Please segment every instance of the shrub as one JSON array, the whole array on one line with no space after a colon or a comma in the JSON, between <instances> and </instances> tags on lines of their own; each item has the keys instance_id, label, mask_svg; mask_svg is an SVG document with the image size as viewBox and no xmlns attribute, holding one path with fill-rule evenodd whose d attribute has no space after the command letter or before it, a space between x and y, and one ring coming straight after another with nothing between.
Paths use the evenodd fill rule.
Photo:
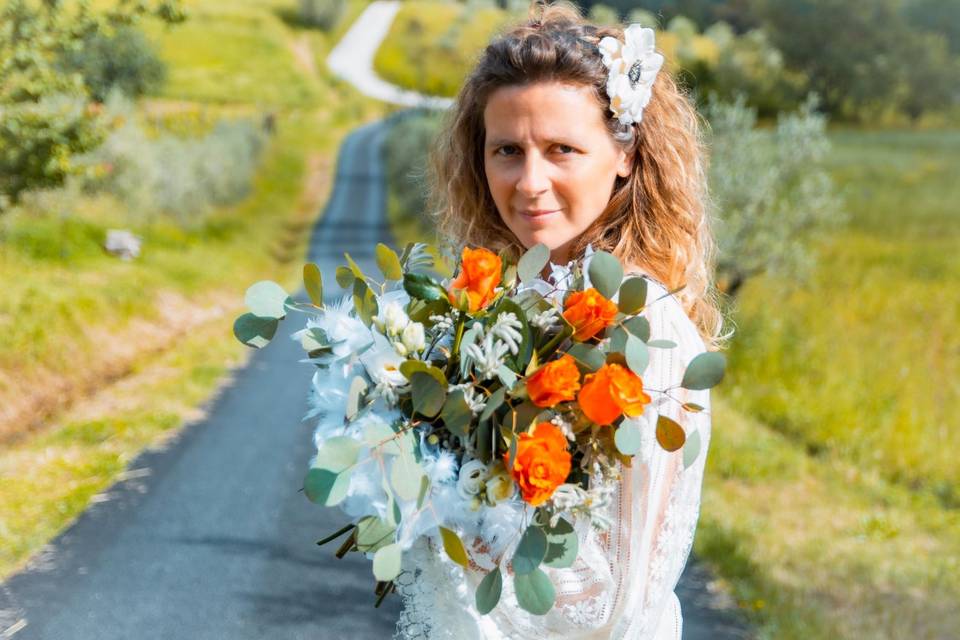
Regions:
<instances>
[{"instance_id":1,"label":"shrub","mask_svg":"<svg viewBox=\"0 0 960 640\"><path fill-rule=\"evenodd\" d=\"M300 0L300 19L305 25L319 28L328 31L337 25L343 16L347 5L346 0Z\"/></svg>"},{"instance_id":2,"label":"shrub","mask_svg":"<svg viewBox=\"0 0 960 640\"><path fill-rule=\"evenodd\" d=\"M416 111L405 113L396 119L396 123L390 128L383 149L383 156L391 198L396 204L398 215L425 224L427 208L425 175L429 149L439 130L440 115L427 111Z\"/></svg>"},{"instance_id":3,"label":"shrub","mask_svg":"<svg viewBox=\"0 0 960 640\"><path fill-rule=\"evenodd\" d=\"M91 96L98 101L104 102L110 90L114 86L130 97L136 97L158 89L166 78L166 67L151 44L140 30L132 27L123 27L110 34L99 32L87 37L81 47L68 50L63 56L61 63L64 71L80 73Z\"/></svg>"}]
</instances>

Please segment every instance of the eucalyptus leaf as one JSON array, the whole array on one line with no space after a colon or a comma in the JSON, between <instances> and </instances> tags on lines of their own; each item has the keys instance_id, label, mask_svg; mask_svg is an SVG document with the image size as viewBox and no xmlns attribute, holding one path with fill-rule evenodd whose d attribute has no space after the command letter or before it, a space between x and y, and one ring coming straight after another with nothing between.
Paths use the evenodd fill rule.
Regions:
<instances>
[{"instance_id":1,"label":"eucalyptus leaf","mask_svg":"<svg viewBox=\"0 0 960 640\"><path fill-rule=\"evenodd\" d=\"M649 340L651 331L649 322L644 316L636 316L627 320L623 324L624 328L630 333L646 343Z\"/></svg>"},{"instance_id":2,"label":"eucalyptus leaf","mask_svg":"<svg viewBox=\"0 0 960 640\"><path fill-rule=\"evenodd\" d=\"M324 307L323 296L322 274L318 266L313 263L306 263L303 268L303 279L305 288L313 304L317 307Z\"/></svg>"},{"instance_id":3,"label":"eucalyptus leaf","mask_svg":"<svg viewBox=\"0 0 960 640\"><path fill-rule=\"evenodd\" d=\"M500 387L492 393L487 399L484 408L479 417L479 421L484 421L489 419L496 409L498 409L504 402L506 394L506 387Z\"/></svg>"},{"instance_id":4,"label":"eucalyptus leaf","mask_svg":"<svg viewBox=\"0 0 960 640\"><path fill-rule=\"evenodd\" d=\"M234 335L242 343L255 348L261 348L267 345L276 333L279 323L279 319L261 317L252 313L245 313L236 319L233 326Z\"/></svg>"},{"instance_id":5,"label":"eucalyptus leaf","mask_svg":"<svg viewBox=\"0 0 960 640\"><path fill-rule=\"evenodd\" d=\"M389 582L398 576L401 570L402 553L401 548L398 544L392 543L381 548L376 551L373 558L373 574L378 581L385 582Z\"/></svg>"},{"instance_id":6,"label":"eucalyptus leaf","mask_svg":"<svg viewBox=\"0 0 960 640\"><path fill-rule=\"evenodd\" d=\"M453 531L445 527L438 527L440 531L444 549L450 559L466 568L469 563L465 547L457 534Z\"/></svg>"},{"instance_id":7,"label":"eucalyptus leaf","mask_svg":"<svg viewBox=\"0 0 960 640\"><path fill-rule=\"evenodd\" d=\"M469 430L473 415L466 401L464 392L459 389L455 389L448 394L441 411L441 417L447 429L461 438L466 438Z\"/></svg>"},{"instance_id":8,"label":"eucalyptus leaf","mask_svg":"<svg viewBox=\"0 0 960 640\"><path fill-rule=\"evenodd\" d=\"M698 355L690 362L685 371L681 385L684 389L699 390L708 389L720 383L723 379L726 365L725 355L718 352L706 352Z\"/></svg>"},{"instance_id":9,"label":"eucalyptus leaf","mask_svg":"<svg viewBox=\"0 0 960 640\"><path fill-rule=\"evenodd\" d=\"M690 402L682 403L682 408L687 411L694 413L698 413L704 411L704 407L698 404Z\"/></svg>"},{"instance_id":10,"label":"eucalyptus leaf","mask_svg":"<svg viewBox=\"0 0 960 640\"><path fill-rule=\"evenodd\" d=\"M417 498L416 506L417 510L422 509L427 497L429 494L431 485L429 477L426 474L420 477L420 487Z\"/></svg>"},{"instance_id":11,"label":"eucalyptus leaf","mask_svg":"<svg viewBox=\"0 0 960 640\"><path fill-rule=\"evenodd\" d=\"M411 377L411 392L414 410L427 418L433 418L440 412L446 399L446 388L439 383L436 378L424 371L415 371Z\"/></svg>"},{"instance_id":12,"label":"eucalyptus leaf","mask_svg":"<svg viewBox=\"0 0 960 640\"><path fill-rule=\"evenodd\" d=\"M659 415L656 427L656 437L662 448L668 452L672 452L681 448L684 444L686 437L684 430L675 420L663 415Z\"/></svg>"},{"instance_id":13,"label":"eucalyptus leaf","mask_svg":"<svg viewBox=\"0 0 960 640\"><path fill-rule=\"evenodd\" d=\"M555 527L545 527L544 531L546 534L548 545L543 564L552 568L568 568L572 566L577 556L579 548L579 540L573 527L567 520L560 518Z\"/></svg>"},{"instance_id":14,"label":"eucalyptus leaf","mask_svg":"<svg viewBox=\"0 0 960 640\"><path fill-rule=\"evenodd\" d=\"M391 483L398 497L406 501L412 501L418 497L421 487L421 479L425 476L422 468L411 455L404 454L395 458L392 466L390 475Z\"/></svg>"},{"instance_id":15,"label":"eucalyptus leaf","mask_svg":"<svg viewBox=\"0 0 960 640\"><path fill-rule=\"evenodd\" d=\"M525 284L537 278L548 263L550 256L550 250L544 243L539 243L526 251L517 263L517 270L520 280Z\"/></svg>"},{"instance_id":16,"label":"eucalyptus leaf","mask_svg":"<svg viewBox=\"0 0 960 640\"><path fill-rule=\"evenodd\" d=\"M547 538L543 530L538 526L530 525L524 533L519 542L512 559L512 566L515 574L520 575L529 574L539 566L543 560L547 550Z\"/></svg>"},{"instance_id":17,"label":"eucalyptus leaf","mask_svg":"<svg viewBox=\"0 0 960 640\"><path fill-rule=\"evenodd\" d=\"M375 551L393 542L396 530L395 526L387 521L375 516L368 516L361 519L357 524L357 532L356 543L359 550L365 552Z\"/></svg>"},{"instance_id":18,"label":"eucalyptus leaf","mask_svg":"<svg viewBox=\"0 0 960 640\"><path fill-rule=\"evenodd\" d=\"M701 448L701 438L699 430L695 430L686 439L686 441L683 447L683 457L684 469L688 468L694 463L700 452Z\"/></svg>"},{"instance_id":19,"label":"eucalyptus leaf","mask_svg":"<svg viewBox=\"0 0 960 640\"><path fill-rule=\"evenodd\" d=\"M347 402L345 412L345 416L347 420L353 420L359 411L362 397L368 388L368 383L360 376L355 376L351 383L348 391Z\"/></svg>"},{"instance_id":20,"label":"eucalyptus leaf","mask_svg":"<svg viewBox=\"0 0 960 640\"><path fill-rule=\"evenodd\" d=\"M404 277L399 257L391 248L382 243L378 243L376 247L376 259L377 265L386 280L400 280Z\"/></svg>"},{"instance_id":21,"label":"eucalyptus leaf","mask_svg":"<svg viewBox=\"0 0 960 640\"><path fill-rule=\"evenodd\" d=\"M345 252L344 255L350 269L356 279L363 280L365 281L366 278L362 270L356 262L352 258L349 254Z\"/></svg>"},{"instance_id":22,"label":"eucalyptus leaf","mask_svg":"<svg viewBox=\"0 0 960 640\"><path fill-rule=\"evenodd\" d=\"M286 308L285 303L289 295L280 285L272 281L264 280L251 285L246 291L245 302L251 313L260 317L282 319L286 314Z\"/></svg>"},{"instance_id":23,"label":"eucalyptus leaf","mask_svg":"<svg viewBox=\"0 0 960 640\"><path fill-rule=\"evenodd\" d=\"M555 588L547 575L541 569L535 569L528 574L516 575L514 579L514 585L518 603L521 608L535 615L545 615L553 607L556 597Z\"/></svg>"},{"instance_id":24,"label":"eucalyptus leaf","mask_svg":"<svg viewBox=\"0 0 960 640\"><path fill-rule=\"evenodd\" d=\"M618 301L618 308L620 312L628 315L632 315L642 310L645 306L647 295L647 280L641 277L633 277L625 280L620 287Z\"/></svg>"},{"instance_id":25,"label":"eucalyptus leaf","mask_svg":"<svg viewBox=\"0 0 960 640\"><path fill-rule=\"evenodd\" d=\"M642 435L639 426L635 423L625 419L616 430L614 440L617 450L624 455L631 456L639 453L642 447Z\"/></svg>"},{"instance_id":26,"label":"eucalyptus leaf","mask_svg":"<svg viewBox=\"0 0 960 640\"><path fill-rule=\"evenodd\" d=\"M628 367L638 376L642 376L649 362L649 353L646 344L632 334L628 334L625 347L624 354Z\"/></svg>"},{"instance_id":27,"label":"eucalyptus leaf","mask_svg":"<svg viewBox=\"0 0 960 640\"><path fill-rule=\"evenodd\" d=\"M412 380L413 373L420 372L425 373L433 377L445 389L448 385L448 381L442 370L423 361L417 360L407 360L400 364L399 370L408 380Z\"/></svg>"},{"instance_id":28,"label":"eucalyptus leaf","mask_svg":"<svg viewBox=\"0 0 960 640\"><path fill-rule=\"evenodd\" d=\"M345 499L349 488L350 472L336 472L322 468L311 468L306 475L304 482L304 493L310 501L327 506L335 506Z\"/></svg>"},{"instance_id":29,"label":"eucalyptus leaf","mask_svg":"<svg viewBox=\"0 0 960 640\"><path fill-rule=\"evenodd\" d=\"M656 348L669 349L674 348L678 345L674 341L663 339L658 339L654 340L650 340L647 344L647 346Z\"/></svg>"},{"instance_id":30,"label":"eucalyptus leaf","mask_svg":"<svg viewBox=\"0 0 960 640\"><path fill-rule=\"evenodd\" d=\"M356 277L352 271L348 267L342 266L337 266L335 273L335 278L339 286L344 289L352 287Z\"/></svg>"},{"instance_id":31,"label":"eucalyptus leaf","mask_svg":"<svg viewBox=\"0 0 960 640\"><path fill-rule=\"evenodd\" d=\"M590 372L596 371L605 363L606 359L601 351L593 346L582 343L576 343L569 348L568 352L575 360L580 367L585 369Z\"/></svg>"},{"instance_id":32,"label":"eucalyptus leaf","mask_svg":"<svg viewBox=\"0 0 960 640\"><path fill-rule=\"evenodd\" d=\"M611 254L603 251L593 253L588 268L588 273L591 284L607 299L612 299L619 289L623 278L623 269L618 259Z\"/></svg>"},{"instance_id":33,"label":"eucalyptus leaf","mask_svg":"<svg viewBox=\"0 0 960 640\"><path fill-rule=\"evenodd\" d=\"M355 464L361 447L361 443L348 436L337 436L326 439L320 446L314 460L313 466L337 473L341 472Z\"/></svg>"},{"instance_id":34,"label":"eucalyptus leaf","mask_svg":"<svg viewBox=\"0 0 960 640\"><path fill-rule=\"evenodd\" d=\"M477 588L475 596L476 606L480 615L486 615L495 608L501 598L503 580L500 568L497 566L482 579Z\"/></svg>"}]
</instances>

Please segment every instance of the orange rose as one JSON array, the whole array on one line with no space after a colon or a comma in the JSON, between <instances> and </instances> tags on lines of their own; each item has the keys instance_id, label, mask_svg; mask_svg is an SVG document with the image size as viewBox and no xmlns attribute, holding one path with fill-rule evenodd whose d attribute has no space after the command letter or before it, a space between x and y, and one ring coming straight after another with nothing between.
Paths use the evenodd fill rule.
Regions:
<instances>
[{"instance_id":1,"label":"orange rose","mask_svg":"<svg viewBox=\"0 0 960 640\"><path fill-rule=\"evenodd\" d=\"M578 396L578 402L585 415L593 422L600 425L610 424L622 414L632 417L640 416L651 399L643 390L642 379L630 370L618 364L605 364L596 373L587 375Z\"/></svg>"},{"instance_id":2,"label":"orange rose","mask_svg":"<svg viewBox=\"0 0 960 640\"><path fill-rule=\"evenodd\" d=\"M448 296L452 304L456 305L457 292L461 290L465 291L469 300L469 311L474 312L484 308L491 302L494 296L494 290L501 280L502 263L499 256L484 248L472 249L464 247L462 252L461 269L458 275L450 285Z\"/></svg>"},{"instance_id":3,"label":"orange rose","mask_svg":"<svg viewBox=\"0 0 960 640\"><path fill-rule=\"evenodd\" d=\"M567 448L567 440L558 427L548 422L543 422L536 425L532 434L522 432L517 439L517 446L513 469L509 470L511 476L518 484L523 500L534 506L538 506L551 497L557 487L565 481L571 470L572 457ZM504 462L509 465L509 452L504 453Z\"/></svg>"},{"instance_id":4,"label":"orange rose","mask_svg":"<svg viewBox=\"0 0 960 640\"><path fill-rule=\"evenodd\" d=\"M575 329L574 339L578 341L584 341L592 337L612 323L617 315L618 309L617 305L603 296L594 288L590 288L584 291L572 293L566 300L563 316Z\"/></svg>"},{"instance_id":5,"label":"orange rose","mask_svg":"<svg viewBox=\"0 0 960 640\"><path fill-rule=\"evenodd\" d=\"M573 357L565 353L561 358L550 362L539 368L527 378L527 390L531 400L536 406L546 408L552 407L560 402L574 400L580 387L579 379L580 374Z\"/></svg>"}]
</instances>

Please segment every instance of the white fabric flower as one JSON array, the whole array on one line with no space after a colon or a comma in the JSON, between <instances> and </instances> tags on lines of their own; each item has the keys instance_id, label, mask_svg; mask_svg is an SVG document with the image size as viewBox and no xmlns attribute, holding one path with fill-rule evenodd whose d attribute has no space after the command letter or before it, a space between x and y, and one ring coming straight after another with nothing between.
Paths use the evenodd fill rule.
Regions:
<instances>
[{"instance_id":1,"label":"white fabric flower","mask_svg":"<svg viewBox=\"0 0 960 640\"><path fill-rule=\"evenodd\" d=\"M653 83L664 62L663 56L655 51L655 35L653 30L634 23L624 31L625 42L621 42L615 38L608 36L600 40L599 47L603 63L609 70L607 89L613 112L622 124L640 123L642 114L651 97Z\"/></svg>"},{"instance_id":2,"label":"white fabric flower","mask_svg":"<svg viewBox=\"0 0 960 640\"><path fill-rule=\"evenodd\" d=\"M463 464L460 470L457 486L457 491L461 498L468 501L472 498L478 495L483 486L488 474L488 466L479 460L475 459Z\"/></svg>"}]
</instances>

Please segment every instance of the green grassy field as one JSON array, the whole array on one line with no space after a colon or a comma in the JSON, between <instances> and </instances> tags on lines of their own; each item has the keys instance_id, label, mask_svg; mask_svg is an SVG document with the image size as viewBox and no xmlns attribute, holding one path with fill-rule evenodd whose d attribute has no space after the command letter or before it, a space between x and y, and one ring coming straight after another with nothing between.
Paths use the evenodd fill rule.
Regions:
<instances>
[{"instance_id":1,"label":"green grassy field","mask_svg":"<svg viewBox=\"0 0 960 640\"><path fill-rule=\"evenodd\" d=\"M0 431L0 578L14 570L86 507L91 497L111 484L140 450L169 438L223 380L223 373L246 358L248 350L232 336L232 319L242 311L244 289L254 281L268 277L291 287L297 283L310 227L330 189L338 145L349 129L386 111L326 74L325 55L366 3L353 1L342 24L330 34L288 25L280 16L296 8L295 2L231 2L196 0L187 4L192 19L180 28L148 27L171 71L171 81L160 96L148 97L141 106L155 124L181 133L200 133L218 118L276 113L278 131L266 150L251 195L237 205L216 210L196 230L184 231L167 221L141 225L113 197L60 193L0 219L0 279L6 286L0 305ZM145 238L141 258L127 263L106 255L100 247L107 228L130 228Z\"/></svg>"}]
</instances>

